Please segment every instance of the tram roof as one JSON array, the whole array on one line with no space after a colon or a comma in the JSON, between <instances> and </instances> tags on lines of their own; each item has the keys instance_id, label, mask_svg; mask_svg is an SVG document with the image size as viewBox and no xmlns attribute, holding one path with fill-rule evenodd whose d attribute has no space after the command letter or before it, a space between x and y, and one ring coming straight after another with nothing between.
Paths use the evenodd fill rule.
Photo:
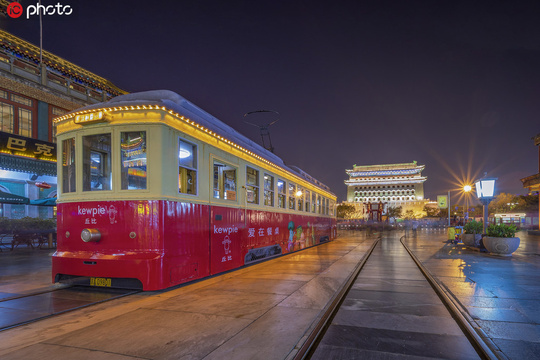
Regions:
<instances>
[{"instance_id":1,"label":"tram roof","mask_svg":"<svg viewBox=\"0 0 540 360\"><path fill-rule=\"evenodd\" d=\"M169 90L155 90L135 93L131 93L115 97L108 101L87 106L73 112L75 112L111 107L146 105L157 105L162 106L194 121L223 137L229 140L259 156L264 158L311 183L329 192L330 188L297 167L290 167L285 164L282 159L245 136L230 126L221 121L210 114L176 93Z\"/></svg>"}]
</instances>

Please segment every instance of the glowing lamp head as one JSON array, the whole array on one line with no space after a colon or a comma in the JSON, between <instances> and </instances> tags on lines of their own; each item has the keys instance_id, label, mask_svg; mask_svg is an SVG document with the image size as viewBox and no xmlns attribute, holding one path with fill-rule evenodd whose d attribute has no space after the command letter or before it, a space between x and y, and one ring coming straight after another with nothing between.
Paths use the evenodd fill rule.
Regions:
<instances>
[{"instance_id":1,"label":"glowing lamp head","mask_svg":"<svg viewBox=\"0 0 540 360\"><path fill-rule=\"evenodd\" d=\"M494 194L495 187L495 183L496 179L492 178L493 179L481 179L476 182L475 181L476 193L479 199L488 199L493 198Z\"/></svg>"},{"instance_id":2,"label":"glowing lamp head","mask_svg":"<svg viewBox=\"0 0 540 360\"><path fill-rule=\"evenodd\" d=\"M303 195L302 191L298 190L296 193L297 198L298 197L301 197Z\"/></svg>"},{"instance_id":3,"label":"glowing lamp head","mask_svg":"<svg viewBox=\"0 0 540 360\"><path fill-rule=\"evenodd\" d=\"M468 193L469 192L473 189L472 188L470 185L465 185L463 189L463 191Z\"/></svg>"}]
</instances>

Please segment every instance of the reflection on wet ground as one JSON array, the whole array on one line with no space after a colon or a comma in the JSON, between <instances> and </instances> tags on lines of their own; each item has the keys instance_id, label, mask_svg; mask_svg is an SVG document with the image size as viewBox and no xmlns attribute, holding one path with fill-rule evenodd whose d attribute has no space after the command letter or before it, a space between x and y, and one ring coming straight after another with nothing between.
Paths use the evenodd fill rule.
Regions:
<instances>
[{"instance_id":1,"label":"reflection on wet ground","mask_svg":"<svg viewBox=\"0 0 540 360\"><path fill-rule=\"evenodd\" d=\"M510 257L499 257L467 248L461 244L453 245L446 242L446 233L442 231L424 230L418 232L417 236L408 238L407 243L429 271L443 283L476 322L492 340L499 349L511 359L525 359L538 358L540 351L540 237L521 232L516 235L521 239L520 248Z\"/></svg>"}]
</instances>

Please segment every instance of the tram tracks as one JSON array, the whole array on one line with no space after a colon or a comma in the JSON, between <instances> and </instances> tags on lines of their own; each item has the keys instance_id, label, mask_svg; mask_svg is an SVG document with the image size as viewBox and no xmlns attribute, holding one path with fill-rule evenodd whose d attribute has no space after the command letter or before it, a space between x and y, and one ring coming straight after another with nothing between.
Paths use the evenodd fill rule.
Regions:
<instances>
[{"instance_id":1,"label":"tram tracks","mask_svg":"<svg viewBox=\"0 0 540 360\"><path fill-rule=\"evenodd\" d=\"M399 239L401 243L422 274L448 311L481 359L506 359L505 355L501 353L498 349L478 326L461 305L441 283L435 278L430 273L407 246L404 241L405 235ZM381 240L380 236L373 244L361 261L357 266L341 290L336 295L323 312L323 314L306 339L292 358L296 360L303 359L310 359L317 349L329 327L359 275L372 254L375 248Z\"/></svg>"},{"instance_id":2,"label":"tram tracks","mask_svg":"<svg viewBox=\"0 0 540 360\"><path fill-rule=\"evenodd\" d=\"M94 305L137 293L137 290L94 288L73 285L62 288L42 291L27 294L23 294L0 299L0 331L8 330L13 328L49 318L60 314Z\"/></svg>"}]
</instances>

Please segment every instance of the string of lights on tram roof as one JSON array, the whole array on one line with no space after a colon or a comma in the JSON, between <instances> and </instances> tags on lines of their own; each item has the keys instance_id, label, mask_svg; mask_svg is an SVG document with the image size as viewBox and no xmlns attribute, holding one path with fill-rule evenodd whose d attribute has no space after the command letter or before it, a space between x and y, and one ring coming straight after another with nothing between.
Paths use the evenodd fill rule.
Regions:
<instances>
[{"instance_id":1,"label":"string of lights on tram roof","mask_svg":"<svg viewBox=\"0 0 540 360\"><path fill-rule=\"evenodd\" d=\"M57 118L53 122L58 123L69 119L74 118L76 123L88 123L104 121L106 113L121 111L138 110L160 110L165 111L177 118L218 139L255 158L283 171L291 172L262 157L229 140L207 128L172 110L168 109L164 106L156 105L132 105L128 106L111 107L96 109L83 110L67 114ZM318 183L316 185L328 191L330 190L326 185Z\"/></svg>"}]
</instances>

